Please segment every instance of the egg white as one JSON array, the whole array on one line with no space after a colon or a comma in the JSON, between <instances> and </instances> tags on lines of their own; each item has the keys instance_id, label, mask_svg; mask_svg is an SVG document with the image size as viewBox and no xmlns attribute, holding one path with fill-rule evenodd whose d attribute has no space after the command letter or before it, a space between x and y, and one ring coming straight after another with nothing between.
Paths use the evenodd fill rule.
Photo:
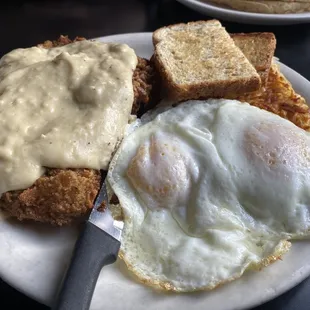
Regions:
<instances>
[{"instance_id":1,"label":"egg white","mask_svg":"<svg viewBox=\"0 0 310 310\"><path fill-rule=\"evenodd\" d=\"M124 229L122 237L121 255L131 270L144 282L161 288L183 292L204 289L210 289L241 276L247 269L267 265L288 251L290 243L285 240L309 235L310 221L309 215L310 197L308 189L310 184L309 134L282 118L244 103L231 100L210 100L206 101L189 101L172 108L161 108L145 115L142 119L133 123L111 162L107 180L120 202L124 216Z\"/></svg>"}]
</instances>

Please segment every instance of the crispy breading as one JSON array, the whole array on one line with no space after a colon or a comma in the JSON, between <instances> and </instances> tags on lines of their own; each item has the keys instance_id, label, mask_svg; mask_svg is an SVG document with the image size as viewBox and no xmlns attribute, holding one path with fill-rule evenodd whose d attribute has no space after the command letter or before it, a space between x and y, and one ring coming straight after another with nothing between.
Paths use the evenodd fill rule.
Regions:
<instances>
[{"instance_id":1,"label":"crispy breading","mask_svg":"<svg viewBox=\"0 0 310 310\"><path fill-rule=\"evenodd\" d=\"M310 110L304 98L295 92L291 84L280 71L278 65L274 63L271 68L266 86L262 88L258 91L239 96L236 99L243 102L247 102L252 105L271 112L289 120L299 127L307 131L310 131Z\"/></svg>"},{"instance_id":2,"label":"crispy breading","mask_svg":"<svg viewBox=\"0 0 310 310\"><path fill-rule=\"evenodd\" d=\"M3 194L0 200L0 208L6 211L10 215L16 217L20 220L29 219L41 222L47 222L52 224L61 225L67 224L87 213L92 207L93 202L97 194L100 184L101 177L99 171L87 169L47 169L46 174L38 179L31 187L25 190L14 191Z\"/></svg>"},{"instance_id":3,"label":"crispy breading","mask_svg":"<svg viewBox=\"0 0 310 310\"><path fill-rule=\"evenodd\" d=\"M95 170L87 169L47 169L46 173L41 177L28 189L8 192L4 193L1 197L0 202L0 209L5 210L8 214L21 220L31 220L59 225L66 225L78 220L90 210L100 187L100 172ZM133 75L134 101L132 112L134 115L141 109L145 108L149 102L152 89L152 83L154 71L148 60L144 59L138 57L138 63ZM77 37L73 40L69 39L68 36L60 36L56 41L46 41L42 44L37 45L46 48L51 48L64 45L77 41L86 40L82 37Z\"/></svg>"},{"instance_id":4,"label":"crispy breading","mask_svg":"<svg viewBox=\"0 0 310 310\"><path fill-rule=\"evenodd\" d=\"M37 46L46 48L50 48L62 46L69 44L73 42L81 41L87 39L83 37L76 37L75 39L71 40L68 36L60 35L60 37L56 40L50 41L52 40L46 40L46 41L42 43L37 45Z\"/></svg>"},{"instance_id":5,"label":"crispy breading","mask_svg":"<svg viewBox=\"0 0 310 310\"><path fill-rule=\"evenodd\" d=\"M131 113L135 115L144 110L148 109L151 99L154 95L153 93L153 89L155 77L156 74L154 68L150 63L150 61L142 58L138 57L138 63L133 75L134 100L132 111Z\"/></svg>"}]
</instances>

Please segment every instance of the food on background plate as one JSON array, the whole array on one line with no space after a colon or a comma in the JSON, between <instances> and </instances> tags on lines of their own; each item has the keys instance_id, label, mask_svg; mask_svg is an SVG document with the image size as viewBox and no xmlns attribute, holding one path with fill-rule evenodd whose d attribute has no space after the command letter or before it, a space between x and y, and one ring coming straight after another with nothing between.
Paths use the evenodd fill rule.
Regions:
<instances>
[{"instance_id":1,"label":"food on background plate","mask_svg":"<svg viewBox=\"0 0 310 310\"><path fill-rule=\"evenodd\" d=\"M257 1L253 0L202 0L203 2L220 4L237 10L255 13L278 14L301 13L306 12L310 12L310 0L296 0L298 1L290 0L282 0L277 1L273 0L261 0Z\"/></svg>"},{"instance_id":2,"label":"food on background plate","mask_svg":"<svg viewBox=\"0 0 310 310\"><path fill-rule=\"evenodd\" d=\"M4 109L1 124L2 140L1 193L0 207L19 219L29 219L61 225L70 223L88 212L99 189L100 177L99 169L107 169L110 158L121 138L132 112L137 113L139 105L148 104L151 87L149 81L152 73L148 61L137 57L134 51L125 44L108 44L78 38L72 42L66 37L61 37L57 42L48 41L37 47L15 50L1 58L0 67L1 108Z\"/></svg>"}]
</instances>

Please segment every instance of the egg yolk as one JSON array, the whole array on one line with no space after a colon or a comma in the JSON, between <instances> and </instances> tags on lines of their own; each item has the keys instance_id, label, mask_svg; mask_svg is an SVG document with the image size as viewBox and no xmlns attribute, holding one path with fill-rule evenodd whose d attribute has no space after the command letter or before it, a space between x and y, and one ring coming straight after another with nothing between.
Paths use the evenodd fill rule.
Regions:
<instances>
[{"instance_id":1,"label":"egg yolk","mask_svg":"<svg viewBox=\"0 0 310 310\"><path fill-rule=\"evenodd\" d=\"M282 126L278 124L262 123L257 126L250 128L245 135L246 152L250 159L258 159L271 169L277 168L279 166L291 168L303 168L310 167L310 150L308 140L308 136L302 134L290 128Z\"/></svg>"},{"instance_id":2,"label":"egg yolk","mask_svg":"<svg viewBox=\"0 0 310 310\"><path fill-rule=\"evenodd\" d=\"M127 175L137 191L148 207L152 209L157 208L172 208L178 203L185 199L189 189L189 174L187 170L186 160L178 150L177 145L165 139L164 142L152 136L149 142L140 146L136 154L131 161L127 170Z\"/></svg>"}]
</instances>

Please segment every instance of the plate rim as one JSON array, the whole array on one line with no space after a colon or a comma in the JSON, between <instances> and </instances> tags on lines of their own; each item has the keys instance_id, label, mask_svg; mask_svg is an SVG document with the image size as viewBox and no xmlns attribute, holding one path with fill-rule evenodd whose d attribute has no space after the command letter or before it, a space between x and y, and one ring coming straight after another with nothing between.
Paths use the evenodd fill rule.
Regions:
<instances>
[{"instance_id":1,"label":"plate rim","mask_svg":"<svg viewBox=\"0 0 310 310\"><path fill-rule=\"evenodd\" d=\"M291 24L310 23L310 12L297 13L279 14L274 14L258 13L242 11L223 7L223 6L207 2L203 2L199 0L175 0L180 3L203 14L213 14L218 17L224 20L235 21L241 23L269 24L271 25L284 24Z\"/></svg>"},{"instance_id":2,"label":"plate rim","mask_svg":"<svg viewBox=\"0 0 310 310\"><path fill-rule=\"evenodd\" d=\"M299 284L303 281L310 276L310 265L309 270L293 278L293 280L289 281L279 290L271 294L267 297L253 303L244 306L239 309L249 309L249 307L254 307L267 302L285 293ZM89 39L92 40L122 40L122 38L126 38L130 41L129 36L133 41L138 39L134 37L144 37L144 41L148 39L147 37L151 38L152 32L132 32L128 33L124 33L95 37ZM7 277L3 277L3 272L1 272L1 265L0 268L0 276L2 277L3 281L16 290L36 301L45 305L50 306L45 299L43 300L34 294L27 291L26 287L19 287L18 283L12 283L15 281L11 281ZM290 75L294 75L300 80L302 84L307 83L310 87L310 81L293 69L289 67L280 61L277 61L280 65L284 70L284 71ZM0 221L4 220L0 216Z\"/></svg>"}]
</instances>

